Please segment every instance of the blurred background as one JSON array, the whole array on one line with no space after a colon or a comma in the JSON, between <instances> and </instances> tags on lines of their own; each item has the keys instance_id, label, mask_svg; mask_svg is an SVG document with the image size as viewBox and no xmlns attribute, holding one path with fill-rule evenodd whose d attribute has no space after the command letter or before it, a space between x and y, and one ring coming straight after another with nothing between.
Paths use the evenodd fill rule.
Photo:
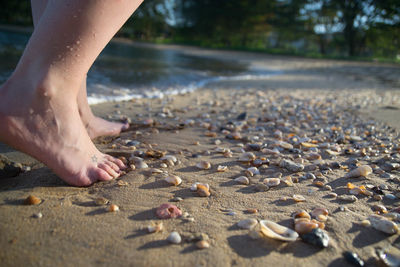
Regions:
<instances>
[{"instance_id":1,"label":"blurred background","mask_svg":"<svg viewBox=\"0 0 400 267\"><path fill-rule=\"evenodd\" d=\"M264 51L269 53L299 55L315 57L350 58L371 59L389 61L400 61L400 0L270 0L266 1L256 0L247 1L243 0L145 0L140 7L120 31L117 36L139 41L162 43L186 44L212 48L258 51ZM2 1L0 13L0 24L5 25L32 26L32 21L29 1Z\"/></svg>"}]
</instances>

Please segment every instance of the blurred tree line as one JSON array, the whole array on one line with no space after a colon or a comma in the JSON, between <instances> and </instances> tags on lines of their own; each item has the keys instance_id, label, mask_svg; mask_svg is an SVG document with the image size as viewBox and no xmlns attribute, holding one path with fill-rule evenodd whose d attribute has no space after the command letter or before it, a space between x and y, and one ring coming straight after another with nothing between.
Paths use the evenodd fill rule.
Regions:
<instances>
[{"instance_id":1,"label":"blurred tree line","mask_svg":"<svg viewBox=\"0 0 400 267\"><path fill-rule=\"evenodd\" d=\"M348 56L381 57L394 59L400 55L400 0L248 0L145 0L117 35L144 41L182 43L217 48L245 49L250 50L263 50L269 52L336 56ZM29 1L24 1L3 1L0 13L0 24L31 25L30 8Z\"/></svg>"}]
</instances>

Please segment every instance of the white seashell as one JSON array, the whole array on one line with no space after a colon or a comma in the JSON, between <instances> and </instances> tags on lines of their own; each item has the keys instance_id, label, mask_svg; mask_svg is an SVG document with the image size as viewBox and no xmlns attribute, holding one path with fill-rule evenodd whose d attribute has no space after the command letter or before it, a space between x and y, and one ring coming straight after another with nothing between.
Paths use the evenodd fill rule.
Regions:
<instances>
[{"instance_id":1,"label":"white seashell","mask_svg":"<svg viewBox=\"0 0 400 267\"><path fill-rule=\"evenodd\" d=\"M141 162L137 162L135 165L136 169L144 169L148 168L147 162L146 164L144 161L139 161Z\"/></svg>"},{"instance_id":2,"label":"white seashell","mask_svg":"<svg viewBox=\"0 0 400 267\"><path fill-rule=\"evenodd\" d=\"M162 168L166 168L169 166L165 163L161 163L160 166Z\"/></svg>"},{"instance_id":3,"label":"white seashell","mask_svg":"<svg viewBox=\"0 0 400 267\"><path fill-rule=\"evenodd\" d=\"M266 178L263 180L263 184L264 183L268 186L270 187L274 187L279 185L281 180L278 178Z\"/></svg>"},{"instance_id":4,"label":"white seashell","mask_svg":"<svg viewBox=\"0 0 400 267\"><path fill-rule=\"evenodd\" d=\"M177 244L181 243L182 239L179 233L175 231L171 232L169 236L168 236L166 240L171 243L176 244Z\"/></svg>"},{"instance_id":5,"label":"white seashell","mask_svg":"<svg viewBox=\"0 0 400 267\"><path fill-rule=\"evenodd\" d=\"M296 194L292 196L293 200L297 202L302 202L306 201L305 197L301 195L297 194Z\"/></svg>"},{"instance_id":6,"label":"white seashell","mask_svg":"<svg viewBox=\"0 0 400 267\"><path fill-rule=\"evenodd\" d=\"M250 177L257 175L261 174L260 173L260 171L255 167L251 167L249 168L245 171L247 175L252 176Z\"/></svg>"},{"instance_id":7,"label":"white seashell","mask_svg":"<svg viewBox=\"0 0 400 267\"><path fill-rule=\"evenodd\" d=\"M372 215L368 217L368 219L371 223L371 226L376 229L380 231L384 232L388 234L395 234L398 232L398 228L397 224L392 221L389 220L384 217L376 215Z\"/></svg>"},{"instance_id":8,"label":"white seashell","mask_svg":"<svg viewBox=\"0 0 400 267\"><path fill-rule=\"evenodd\" d=\"M249 162L257 158L256 157L252 152L245 152L247 153L243 153L239 158L239 161L244 162Z\"/></svg>"},{"instance_id":9,"label":"white seashell","mask_svg":"<svg viewBox=\"0 0 400 267\"><path fill-rule=\"evenodd\" d=\"M361 176L365 177L370 174L372 173L372 168L370 166L366 165L362 165L346 174L345 177L346 178L352 178L361 177Z\"/></svg>"},{"instance_id":10,"label":"white seashell","mask_svg":"<svg viewBox=\"0 0 400 267\"><path fill-rule=\"evenodd\" d=\"M191 191L197 191L197 187L198 185L202 185L205 186L209 191L209 186L208 184L198 183L200 182L196 182L192 184L190 188Z\"/></svg>"},{"instance_id":11,"label":"white seashell","mask_svg":"<svg viewBox=\"0 0 400 267\"><path fill-rule=\"evenodd\" d=\"M238 227L242 228L243 229L250 229L254 227L256 224L257 226L258 221L256 219L252 218L248 219L246 219L242 220L237 223Z\"/></svg>"},{"instance_id":12,"label":"white seashell","mask_svg":"<svg viewBox=\"0 0 400 267\"><path fill-rule=\"evenodd\" d=\"M284 226L278 224L274 222L267 220L261 220L260 223L261 227L260 231L263 236L283 241L293 242L294 241L299 237L298 233Z\"/></svg>"},{"instance_id":13,"label":"white seashell","mask_svg":"<svg viewBox=\"0 0 400 267\"><path fill-rule=\"evenodd\" d=\"M177 158L175 156L171 155L166 155L162 157L159 159L165 162L166 161L173 161L171 162L175 163L177 162Z\"/></svg>"},{"instance_id":14,"label":"white seashell","mask_svg":"<svg viewBox=\"0 0 400 267\"><path fill-rule=\"evenodd\" d=\"M223 165L218 165L217 170L217 172L224 172L228 170L228 167Z\"/></svg>"},{"instance_id":15,"label":"white seashell","mask_svg":"<svg viewBox=\"0 0 400 267\"><path fill-rule=\"evenodd\" d=\"M239 183L241 184L248 185L249 183L250 182L248 178L244 176L240 176L234 179L234 180Z\"/></svg>"},{"instance_id":16,"label":"white seashell","mask_svg":"<svg viewBox=\"0 0 400 267\"><path fill-rule=\"evenodd\" d=\"M293 145L292 145L289 143L282 141L280 141L279 144L279 146L285 149L293 149Z\"/></svg>"},{"instance_id":17,"label":"white seashell","mask_svg":"<svg viewBox=\"0 0 400 267\"><path fill-rule=\"evenodd\" d=\"M163 173L163 171L159 169L155 168L151 168L149 171L150 174L159 174Z\"/></svg>"},{"instance_id":18,"label":"white seashell","mask_svg":"<svg viewBox=\"0 0 400 267\"><path fill-rule=\"evenodd\" d=\"M205 161L200 161L202 162L198 162L196 165L197 168L201 169L206 170L211 168L211 164L210 163Z\"/></svg>"},{"instance_id":19,"label":"white seashell","mask_svg":"<svg viewBox=\"0 0 400 267\"><path fill-rule=\"evenodd\" d=\"M154 224L147 226L147 230L149 233L153 233L162 231L163 229L163 224L161 221L160 223Z\"/></svg>"},{"instance_id":20,"label":"white seashell","mask_svg":"<svg viewBox=\"0 0 400 267\"><path fill-rule=\"evenodd\" d=\"M170 184L173 185L177 186L178 185L182 183L182 179L178 176L174 175L170 175L168 176L164 179L164 180Z\"/></svg>"}]
</instances>

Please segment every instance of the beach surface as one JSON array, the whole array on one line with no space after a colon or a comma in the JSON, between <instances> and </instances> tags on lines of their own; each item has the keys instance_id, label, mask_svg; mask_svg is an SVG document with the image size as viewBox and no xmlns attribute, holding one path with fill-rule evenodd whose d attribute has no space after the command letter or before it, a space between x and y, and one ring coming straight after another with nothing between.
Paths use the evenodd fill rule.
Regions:
<instances>
[{"instance_id":1,"label":"beach surface","mask_svg":"<svg viewBox=\"0 0 400 267\"><path fill-rule=\"evenodd\" d=\"M394 209L399 206L400 119L400 69L398 65L375 63L308 59L252 53L208 50L175 46L156 46L160 49L180 49L189 54L206 57L233 58L256 67L266 67L283 73L262 79L213 83L190 94L171 96L160 99L144 99L100 104L92 107L95 114L108 119L131 119L131 128L117 137L100 138L95 141L100 150L115 156L126 158L135 168L116 180L97 183L84 189L68 186L41 163L0 143L1 166L9 167L0 174L0 261L2 266L251 266L351 266L342 255L347 251L357 253L367 264L378 265L375 249L381 248L394 255L400 255L400 239L397 233L385 233L375 227L373 215L380 213L380 219L396 223L400 216ZM258 231L239 228L237 223L244 219L270 220L294 230L292 213L301 209L309 212L318 207L326 208L329 212L323 227L330 238L328 248L321 248L298 239L293 242L284 242L260 235ZM158 219L156 209L163 203L175 204L183 213L179 219ZM365 176L346 178L347 173L361 165L369 165L373 171ZM190 188L194 182L209 184L210 197L202 197ZM178 232L183 240L178 245L165 240L172 231ZM183 182L175 187L164 180L168 175L178 175ZM25 205L25 199L30 195L41 198L39 205ZM149 234L147 227L163 223L162 231ZM265 178L279 178L280 185L266 186ZM200 169L196 165L204 161L211 163L211 168ZM235 178L246 175L250 184L241 184ZM200 239L209 244L209 248L198 248ZM110 204L118 205L119 211L109 212ZM348 182L362 193L350 192ZM304 201L295 201L294 195L303 195ZM343 196L356 196L349 203ZM226 166L226 171L218 171L218 166ZM169 161L160 157L170 154ZM242 161L246 156L252 161Z\"/></svg>"}]
</instances>

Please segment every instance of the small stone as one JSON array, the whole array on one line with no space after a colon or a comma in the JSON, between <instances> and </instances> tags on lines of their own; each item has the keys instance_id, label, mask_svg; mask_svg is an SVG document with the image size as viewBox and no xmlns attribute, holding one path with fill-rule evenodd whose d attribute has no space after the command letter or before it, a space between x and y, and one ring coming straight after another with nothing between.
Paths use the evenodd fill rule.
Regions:
<instances>
[{"instance_id":1,"label":"small stone","mask_svg":"<svg viewBox=\"0 0 400 267\"><path fill-rule=\"evenodd\" d=\"M99 197L95 199L95 204L99 206L107 205L109 202L109 200L103 197Z\"/></svg>"},{"instance_id":2,"label":"small stone","mask_svg":"<svg viewBox=\"0 0 400 267\"><path fill-rule=\"evenodd\" d=\"M179 233L175 231L173 231L173 233L172 231L168 237L167 236L167 241L174 244L178 244L181 243L182 239Z\"/></svg>"},{"instance_id":3,"label":"small stone","mask_svg":"<svg viewBox=\"0 0 400 267\"><path fill-rule=\"evenodd\" d=\"M43 217L42 213L40 212L33 214L32 217L37 218L39 219Z\"/></svg>"},{"instance_id":4,"label":"small stone","mask_svg":"<svg viewBox=\"0 0 400 267\"><path fill-rule=\"evenodd\" d=\"M343 253L344 258L350 263L355 266L362 267L364 266L364 262L356 253L348 251L347 251Z\"/></svg>"},{"instance_id":5,"label":"small stone","mask_svg":"<svg viewBox=\"0 0 400 267\"><path fill-rule=\"evenodd\" d=\"M309 233L302 235L301 237L304 242L317 246L321 248L325 248L328 247L329 241L329 237L327 233L323 230L319 228L315 228Z\"/></svg>"},{"instance_id":6,"label":"small stone","mask_svg":"<svg viewBox=\"0 0 400 267\"><path fill-rule=\"evenodd\" d=\"M393 200L397 199L398 198L394 195L390 193L386 194L383 196L388 199Z\"/></svg>"},{"instance_id":7,"label":"small stone","mask_svg":"<svg viewBox=\"0 0 400 267\"><path fill-rule=\"evenodd\" d=\"M260 183L255 186L255 191L260 192L265 192L269 190L270 189L269 186L268 186L265 184Z\"/></svg>"},{"instance_id":8,"label":"small stone","mask_svg":"<svg viewBox=\"0 0 400 267\"><path fill-rule=\"evenodd\" d=\"M170 200L173 202L179 202L183 200L183 198L179 197L174 197L174 198Z\"/></svg>"},{"instance_id":9,"label":"small stone","mask_svg":"<svg viewBox=\"0 0 400 267\"><path fill-rule=\"evenodd\" d=\"M322 188L324 188L324 190L328 191L332 191L332 187L330 185L326 185Z\"/></svg>"},{"instance_id":10,"label":"small stone","mask_svg":"<svg viewBox=\"0 0 400 267\"><path fill-rule=\"evenodd\" d=\"M25 205L37 205L41 203L42 201L41 199L35 196L31 195L27 197L24 202Z\"/></svg>"},{"instance_id":11,"label":"small stone","mask_svg":"<svg viewBox=\"0 0 400 267\"><path fill-rule=\"evenodd\" d=\"M337 199L342 201L351 202L356 202L358 200L356 196L352 195L340 195L342 196L338 196Z\"/></svg>"},{"instance_id":12,"label":"small stone","mask_svg":"<svg viewBox=\"0 0 400 267\"><path fill-rule=\"evenodd\" d=\"M330 198L337 198L338 194L337 196L337 193L331 192L332 193L328 193L327 196Z\"/></svg>"},{"instance_id":13,"label":"small stone","mask_svg":"<svg viewBox=\"0 0 400 267\"><path fill-rule=\"evenodd\" d=\"M239 227L243 229L250 229L254 227L254 226L258 224L258 223L257 219L251 218L250 219L246 219L242 220L237 223L238 227Z\"/></svg>"}]
</instances>

